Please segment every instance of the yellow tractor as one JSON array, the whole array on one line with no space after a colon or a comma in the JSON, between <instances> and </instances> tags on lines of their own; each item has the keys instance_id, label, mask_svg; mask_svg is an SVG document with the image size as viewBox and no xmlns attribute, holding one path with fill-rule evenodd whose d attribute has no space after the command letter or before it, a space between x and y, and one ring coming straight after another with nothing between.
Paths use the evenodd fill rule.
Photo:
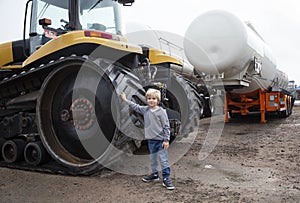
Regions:
<instances>
[{"instance_id":1,"label":"yellow tractor","mask_svg":"<svg viewBox=\"0 0 300 203\"><path fill-rule=\"evenodd\" d=\"M124 91L130 99L140 104L146 104L144 97L145 90L151 86L162 91L163 99L161 105L167 109L171 125L172 139L179 139L188 135L197 125L199 117L199 105L198 96L194 87L188 80L177 74L174 70L182 65L181 61L166 54L162 51L149 47L130 44L123 36L124 32L120 10L122 6L130 6L135 0L29 0L26 5L23 39L0 44L0 166L37 171L44 171L75 175L86 175L94 172L104 167L106 163L112 162L118 158L120 152L130 154L140 147L143 140L143 120L140 115L135 114L121 101L119 94ZM31 15L30 22L26 19L29 11Z\"/></svg>"}]
</instances>

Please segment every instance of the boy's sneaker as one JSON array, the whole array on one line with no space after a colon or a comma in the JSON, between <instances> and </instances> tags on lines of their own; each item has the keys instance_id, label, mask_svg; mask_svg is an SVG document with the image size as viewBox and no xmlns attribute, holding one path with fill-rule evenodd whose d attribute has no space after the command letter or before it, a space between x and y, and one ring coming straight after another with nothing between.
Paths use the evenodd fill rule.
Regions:
<instances>
[{"instance_id":1,"label":"boy's sneaker","mask_svg":"<svg viewBox=\"0 0 300 203\"><path fill-rule=\"evenodd\" d=\"M155 173L153 173L147 176L145 176L141 179L145 182L158 181L159 179L159 175Z\"/></svg>"},{"instance_id":2,"label":"boy's sneaker","mask_svg":"<svg viewBox=\"0 0 300 203\"><path fill-rule=\"evenodd\" d=\"M163 181L162 185L165 186L168 190L172 190L176 187L174 187L170 178L164 178Z\"/></svg>"}]
</instances>

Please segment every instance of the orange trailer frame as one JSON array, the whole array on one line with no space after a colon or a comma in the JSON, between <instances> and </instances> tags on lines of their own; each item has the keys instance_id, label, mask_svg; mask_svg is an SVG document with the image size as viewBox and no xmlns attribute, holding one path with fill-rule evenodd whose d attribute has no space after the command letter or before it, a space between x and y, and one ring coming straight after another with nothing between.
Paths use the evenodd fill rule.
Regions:
<instances>
[{"instance_id":1,"label":"orange trailer frame","mask_svg":"<svg viewBox=\"0 0 300 203\"><path fill-rule=\"evenodd\" d=\"M290 115L292 110L292 98L288 92L279 90L277 91L270 91L258 89L258 90L249 93L241 94L234 93L226 91L226 94L224 104L224 110L225 116L224 121L229 122L229 114L233 115L234 114L238 114L244 116L248 115L251 112L253 112L253 109L260 112L260 123L267 123L266 116L265 117L266 112L276 112L282 117L286 117Z\"/></svg>"}]
</instances>

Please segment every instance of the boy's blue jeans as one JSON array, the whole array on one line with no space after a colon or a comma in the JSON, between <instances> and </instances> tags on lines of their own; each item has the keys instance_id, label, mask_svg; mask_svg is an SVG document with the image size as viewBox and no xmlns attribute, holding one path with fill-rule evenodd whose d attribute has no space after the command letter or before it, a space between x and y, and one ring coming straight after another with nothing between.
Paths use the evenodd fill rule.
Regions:
<instances>
[{"instance_id":1,"label":"boy's blue jeans","mask_svg":"<svg viewBox=\"0 0 300 203\"><path fill-rule=\"evenodd\" d=\"M153 173L158 173L158 159L159 161L161 166L163 179L164 178L169 178L170 174L170 167L168 159L168 154L167 150L163 149L162 145L164 141L160 140L148 140L148 146L150 153L150 164L152 172Z\"/></svg>"}]
</instances>

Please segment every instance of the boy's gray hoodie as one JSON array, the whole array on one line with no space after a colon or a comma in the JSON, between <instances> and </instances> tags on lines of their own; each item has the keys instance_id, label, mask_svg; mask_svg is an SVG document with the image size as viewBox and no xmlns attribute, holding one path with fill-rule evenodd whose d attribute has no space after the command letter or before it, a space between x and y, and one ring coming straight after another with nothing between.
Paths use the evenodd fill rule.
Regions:
<instances>
[{"instance_id":1,"label":"boy's gray hoodie","mask_svg":"<svg viewBox=\"0 0 300 203\"><path fill-rule=\"evenodd\" d=\"M135 111L139 113L143 114L144 119L144 123L145 137L147 139L159 140L168 141L170 140L170 126L166 110L161 107L153 111L151 109L149 106L141 106L131 101L128 101L128 105Z\"/></svg>"}]
</instances>

